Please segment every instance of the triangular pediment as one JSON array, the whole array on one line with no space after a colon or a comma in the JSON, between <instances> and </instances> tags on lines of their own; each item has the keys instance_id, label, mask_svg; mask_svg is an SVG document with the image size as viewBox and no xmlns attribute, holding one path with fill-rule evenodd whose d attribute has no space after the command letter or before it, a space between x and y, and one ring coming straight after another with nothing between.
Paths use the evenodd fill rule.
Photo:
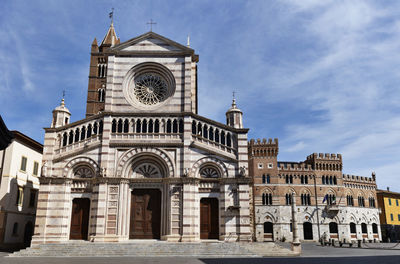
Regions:
<instances>
[{"instance_id":1,"label":"triangular pediment","mask_svg":"<svg viewBox=\"0 0 400 264\"><path fill-rule=\"evenodd\" d=\"M194 50L162 36L157 34L153 32L149 32L137 37L124 42L113 47L112 50L118 52L177 52L183 52L193 54Z\"/></svg>"}]
</instances>

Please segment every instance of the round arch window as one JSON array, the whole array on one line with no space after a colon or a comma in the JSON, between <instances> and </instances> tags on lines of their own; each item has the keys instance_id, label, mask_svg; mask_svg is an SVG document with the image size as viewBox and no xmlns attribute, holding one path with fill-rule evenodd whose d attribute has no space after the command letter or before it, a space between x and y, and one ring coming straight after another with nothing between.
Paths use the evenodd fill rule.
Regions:
<instances>
[{"instance_id":1,"label":"round arch window","mask_svg":"<svg viewBox=\"0 0 400 264\"><path fill-rule=\"evenodd\" d=\"M80 166L75 169L73 174L75 178L92 178L94 177L94 173L92 169L91 169L87 166Z\"/></svg>"},{"instance_id":2,"label":"round arch window","mask_svg":"<svg viewBox=\"0 0 400 264\"><path fill-rule=\"evenodd\" d=\"M218 170L215 168L211 166L206 166L201 169L199 173L202 178L219 178L220 174Z\"/></svg>"},{"instance_id":3,"label":"round arch window","mask_svg":"<svg viewBox=\"0 0 400 264\"><path fill-rule=\"evenodd\" d=\"M143 163L134 168L133 177L136 178L162 178L162 174L159 168L153 164L151 163Z\"/></svg>"}]
</instances>

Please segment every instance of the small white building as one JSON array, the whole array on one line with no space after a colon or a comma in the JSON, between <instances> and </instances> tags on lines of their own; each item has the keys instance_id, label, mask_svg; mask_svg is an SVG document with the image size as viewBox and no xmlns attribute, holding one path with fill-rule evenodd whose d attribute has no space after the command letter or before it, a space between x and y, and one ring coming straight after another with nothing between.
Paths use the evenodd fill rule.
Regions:
<instances>
[{"instance_id":1,"label":"small white building","mask_svg":"<svg viewBox=\"0 0 400 264\"><path fill-rule=\"evenodd\" d=\"M4 150L0 150L0 175L1 179L0 192L0 247L5 248L15 248L29 246L33 233L35 221L37 199L39 186L39 179L41 168L43 145L18 131L12 131L14 138L9 146Z\"/></svg>"}]
</instances>

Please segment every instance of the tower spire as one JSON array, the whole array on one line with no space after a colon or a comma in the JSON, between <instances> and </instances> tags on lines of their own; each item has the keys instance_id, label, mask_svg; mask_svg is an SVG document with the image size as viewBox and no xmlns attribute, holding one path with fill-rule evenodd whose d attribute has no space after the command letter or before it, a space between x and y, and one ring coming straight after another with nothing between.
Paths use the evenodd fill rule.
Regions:
<instances>
[{"instance_id":1,"label":"tower spire","mask_svg":"<svg viewBox=\"0 0 400 264\"><path fill-rule=\"evenodd\" d=\"M111 47L117 44L119 44L120 41L116 34L113 24L114 10L114 8L112 8L112 10L109 14L109 18L111 19L111 23L109 28L103 40L100 45L100 51L103 51L102 47Z\"/></svg>"}]
</instances>

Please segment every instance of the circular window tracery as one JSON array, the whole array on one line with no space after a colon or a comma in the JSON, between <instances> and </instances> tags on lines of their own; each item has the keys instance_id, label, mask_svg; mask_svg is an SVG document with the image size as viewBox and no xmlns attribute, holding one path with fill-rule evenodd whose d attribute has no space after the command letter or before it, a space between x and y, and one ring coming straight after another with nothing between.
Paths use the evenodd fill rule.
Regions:
<instances>
[{"instance_id":1,"label":"circular window tracery","mask_svg":"<svg viewBox=\"0 0 400 264\"><path fill-rule=\"evenodd\" d=\"M158 167L152 164L148 163L143 163L145 164L141 164L134 169L134 178L161 178L162 176L162 175Z\"/></svg>"},{"instance_id":2,"label":"circular window tracery","mask_svg":"<svg viewBox=\"0 0 400 264\"><path fill-rule=\"evenodd\" d=\"M218 170L212 167L205 167L200 170L200 176L204 178L217 178L219 177L219 173Z\"/></svg>"},{"instance_id":3,"label":"circular window tracery","mask_svg":"<svg viewBox=\"0 0 400 264\"><path fill-rule=\"evenodd\" d=\"M81 166L76 169L75 169L74 173L74 177L79 178L90 178L94 177L94 173L93 172L89 167L85 166Z\"/></svg>"},{"instance_id":4,"label":"circular window tracery","mask_svg":"<svg viewBox=\"0 0 400 264\"><path fill-rule=\"evenodd\" d=\"M134 93L138 101L146 105L154 105L159 103L165 100L167 96L168 92L168 86L164 79L160 75L153 73L145 73L135 78L135 82Z\"/></svg>"},{"instance_id":5,"label":"circular window tracery","mask_svg":"<svg viewBox=\"0 0 400 264\"><path fill-rule=\"evenodd\" d=\"M170 69L161 64L153 62L145 62L137 65L130 69L126 74L123 81L122 86L125 99L134 107L143 110L153 110L167 103L174 95L176 87L175 78Z\"/></svg>"}]
</instances>

